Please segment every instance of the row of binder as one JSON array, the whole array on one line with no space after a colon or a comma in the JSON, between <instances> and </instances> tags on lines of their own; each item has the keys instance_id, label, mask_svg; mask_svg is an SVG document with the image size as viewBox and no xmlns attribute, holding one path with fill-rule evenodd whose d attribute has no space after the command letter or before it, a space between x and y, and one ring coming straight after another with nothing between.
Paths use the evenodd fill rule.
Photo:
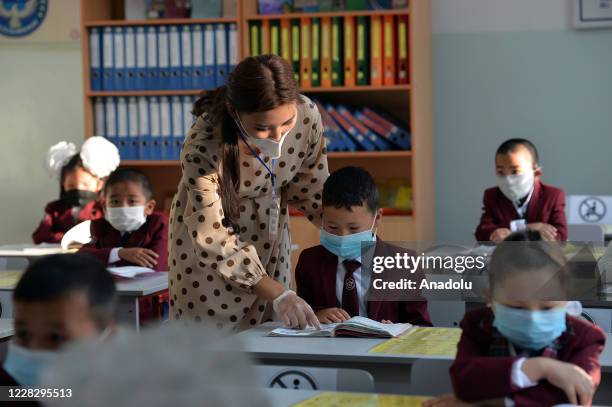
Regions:
<instances>
[{"instance_id":1,"label":"row of binder","mask_svg":"<svg viewBox=\"0 0 612 407\"><path fill-rule=\"evenodd\" d=\"M383 112L376 111L370 108L349 109L347 106L316 102L322 118L328 151L375 151L398 150L411 150L410 131L393 118Z\"/></svg>"},{"instance_id":2,"label":"row of binder","mask_svg":"<svg viewBox=\"0 0 612 407\"><path fill-rule=\"evenodd\" d=\"M194 118L191 112L195 97L189 96L156 96L152 97L122 97L94 98L94 113L95 135L105 137L117 146L122 160L178 160L185 134L190 129Z\"/></svg>"},{"instance_id":3,"label":"row of binder","mask_svg":"<svg viewBox=\"0 0 612 407\"><path fill-rule=\"evenodd\" d=\"M181 25L94 27L89 30L90 72L91 90L96 91L210 89L224 85L228 74L238 62L237 24L186 24Z\"/></svg>"},{"instance_id":4,"label":"row of binder","mask_svg":"<svg viewBox=\"0 0 612 407\"><path fill-rule=\"evenodd\" d=\"M249 36L250 54L255 55L272 53L283 56L286 60L291 62L297 81L303 89L317 87L409 84L409 44L408 15L399 15L309 18L250 21L249 26Z\"/></svg>"}]
</instances>

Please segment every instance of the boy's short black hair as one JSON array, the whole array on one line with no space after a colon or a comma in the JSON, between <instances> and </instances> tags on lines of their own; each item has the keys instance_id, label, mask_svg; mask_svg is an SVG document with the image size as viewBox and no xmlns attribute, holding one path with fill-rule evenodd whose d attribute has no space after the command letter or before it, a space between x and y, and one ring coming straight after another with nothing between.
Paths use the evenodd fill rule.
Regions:
<instances>
[{"instance_id":1,"label":"boy's short black hair","mask_svg":"<svg viewBox=\"0 0 612 407\"><path fill-rule=\"evenodd\" d=\"M132 182L140 184L142 186L143 192L147 200L152 199L153 193L152 187L149 179L145 173L137 169L131 168L118 168L110 174L105 183L104 190L104 195L106 195L109 187L116 184L124 182Z\"/></svg>"},{"instance_id":2,"label":"boy's short black hair","mask_svg":"<svg viewBox=\"0 0 612 407\"><path fill-rule=\"evenodd\" d=\"M526 230L513 233L497 246L491 256L489 267L489 283L492 294L498 285L512 275L524 272L537 272L541 270L554 271L554 278L558 280L563 290L567 293L569 284L570 272L566 258L557 241L544 241L539 231Z\"/></svg>"},{"instance_id":3,"label":"boy's short black hair","mask_svg":"<svg viewBox=\"0 0 612 407\"><path fill-rule=\"evenodd\" d=\"M526 148L530 153L532 157L533 161L535 165L539 165L539 155L536 146L530 141L526 139L522 138L513 138L503 142L498 148L495 155L506 155L512 152L516 151L517 147L522 146Z\"/></svg>"},{"instance_id":4,"label":"boy's short black hair","mask_svg":"<svg viewBox=\"0 0 612 407\"><path fill-rule=\"evenodd\" d=\"M347 166L335 171L329 176L324 184L323 189L322 203L323 207L330 206L351 210L351 206L363 206L365 202L365 206L374 214L378 208L379 202L379 194L375 182L370 173L361 167Z\"/></svg>"},{"instance_id":5,"label":"boy's short black hair","mask_svg":"<svg viewBox=\"0 0 612 407\"><path fill-rule=\"evenodd\" d=\"M29 266L20 279L13 292L13 301L18 302L41 302L55 300L76 292L84 292L87 296L92 317L101 330L109 325L114 319L116 300L116 293L115 284L111 275L102 262L92 256L84 254L57 254L43 257Z\"/></svg>"}]
</instances>

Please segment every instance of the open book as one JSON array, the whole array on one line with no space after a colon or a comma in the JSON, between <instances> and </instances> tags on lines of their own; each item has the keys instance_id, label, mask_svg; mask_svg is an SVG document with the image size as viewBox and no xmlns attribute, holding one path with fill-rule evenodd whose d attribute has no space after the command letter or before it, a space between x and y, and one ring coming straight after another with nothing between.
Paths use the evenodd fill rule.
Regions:
<instances>
[{"instance_id":1,"label":"open book","mask_svg":"<svg viewBox=\"0 0 612 407\"><path fill-rule=\"evenodd\" d=\"M341 323L321 324L321 331L309 326L303 330L286 328L278 328L271 331L267 336L286 337L329 337L346 336L364 338L389 338L401 336L409 332L414 327L411 323L395 324L385 324L363 317L357 316Z\"/></svg>"}]
</instances>

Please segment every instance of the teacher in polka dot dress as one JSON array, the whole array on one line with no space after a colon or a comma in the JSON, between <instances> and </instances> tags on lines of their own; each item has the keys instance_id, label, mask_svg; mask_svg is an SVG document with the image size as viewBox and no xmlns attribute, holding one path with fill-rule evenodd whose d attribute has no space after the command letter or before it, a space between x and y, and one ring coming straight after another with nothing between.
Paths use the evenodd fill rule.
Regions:
<instances>
[{"instance_id":1,"label":"teacher in polka dot dress","mask_svg":"<svg viewBox=\"0 0 612 407\"><path fill-rule=\"evenodd\" d=\"M328 175L326 152L320 113L313 102L299 93L291 67L285 60L277 56L266 55L244 59L230 74L227 85L207 94L196 102L194 109L197 119L187 134L181 157L182 178L172 205L169 250L170 317L180 320L200 322L221 330L234 331L248 328L272 318L274 313L289 327L318 326L318 321L309 305L289 289L291 273L291 245L287 205L291 205L304 213L313 224L320 228L322 186Z\"/></svg>"}]
</instances>

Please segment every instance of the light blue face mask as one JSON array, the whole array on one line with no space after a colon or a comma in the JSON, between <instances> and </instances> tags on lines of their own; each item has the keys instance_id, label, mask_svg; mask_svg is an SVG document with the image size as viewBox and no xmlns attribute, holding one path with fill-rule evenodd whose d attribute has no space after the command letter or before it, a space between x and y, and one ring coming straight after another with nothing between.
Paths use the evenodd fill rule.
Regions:
<instances>
[{"instance_id":1,"label":"light blue face mask","mask_svg":"<svg viewBox=\"0 0 612 407\"><path fill-rule=\"evenodd\" d=\"M353 260L361 256L361 252L362 242L370 242L374 241L375 234L373 231L374 224L376 220L376 216L370 229L365 231L348 235L340 236L332 234L322 229L320 232L320 242L327 250L344 259Z\"/></svg>"},{"instance_id":2,"label":"light blue face mask","mask_svg":"<svg viewBox=\"0 0 612 407\"><path fill-rule=\"evenodd\" d=\"M45 367L46 367L58 358L59 353L55 351L31 350L18 345L11 341L8 346L7 356L3 366L6 372L18 383L23 386L36 386L40 384L40 376Z\"/></svg>"},{"instance_id":3,"label":"light blue face mask","mask_svg":"<svg viewBox=\"0 0 612 407\"><path fill-rule=\"evenodd\" d=\"M508 307L495 302L495 317L493 325L497 328L502 335L515 345L523 349L530 350L540 350L551 344L554 340L561 336L566 329L566 306L554 308L549 310L532 311Z\"/></svg>"}]
</instances>

